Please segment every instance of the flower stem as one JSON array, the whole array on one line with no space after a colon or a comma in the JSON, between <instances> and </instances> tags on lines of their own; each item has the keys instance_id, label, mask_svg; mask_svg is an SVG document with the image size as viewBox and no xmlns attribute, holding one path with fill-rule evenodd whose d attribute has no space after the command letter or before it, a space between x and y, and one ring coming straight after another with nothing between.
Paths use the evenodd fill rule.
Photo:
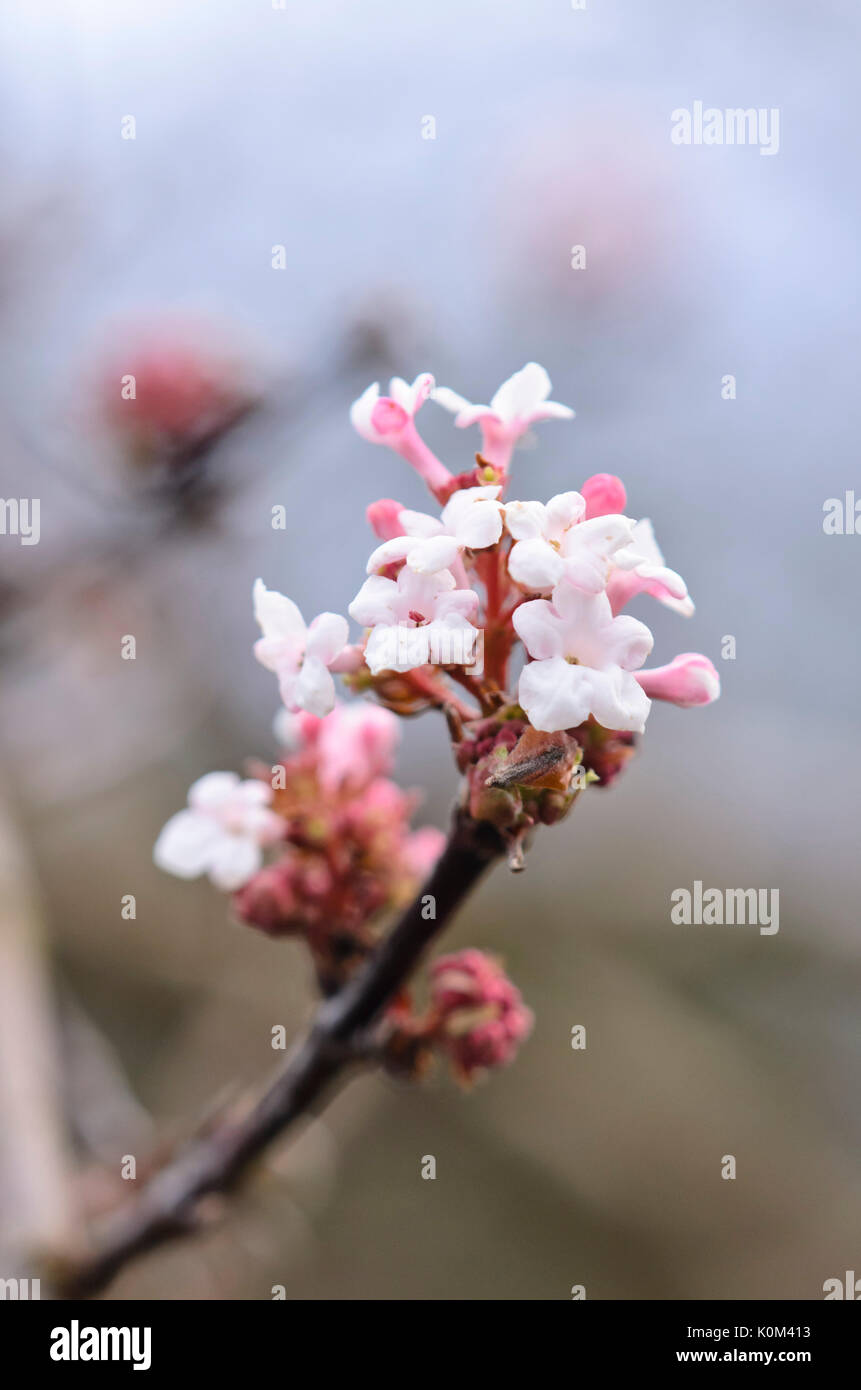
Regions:
<instances>
[{"instance_id":1,"label":"flower stem","mask_svg":"<svg viewBox=\"0 0 861 1390\"><path fill-rule=\"evenodd\" d=\"M446 847L431 876L369 961L341 990L321 1003L309 1028L252 1108L239 1118L227 1118L193 1141L157 1173L134 1202L116 1214L93 1252L79 1260L61 1265L55 1283L60 1297L84 1297L99 1291L136 1256L200 1227L202 1198L231 1191L266 1147L310 1109L356 1057L356 1042L403 986L431 941L438 935L492 862L501 856L504 847L496 831L457 812ZM434 915L426 915L431 901Z\"/></svg>"}]
</instances>

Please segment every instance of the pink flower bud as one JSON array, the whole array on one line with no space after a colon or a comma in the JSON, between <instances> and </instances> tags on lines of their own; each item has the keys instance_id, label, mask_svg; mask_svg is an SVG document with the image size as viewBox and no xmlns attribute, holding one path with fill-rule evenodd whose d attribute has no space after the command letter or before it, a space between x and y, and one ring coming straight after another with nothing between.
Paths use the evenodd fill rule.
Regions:
<instances>
[{"instance_id":1,"label":"pink flower bud","mask_svg":"<svg viewBox=\"0 0 861 1390\"><path fill-rule=\"evenodd\" d=\"M456 1072L466 1081L477 1072L508 1064L514 1058L519 1044L531 1031L533 1020L530 1010L523 1005L520 993L507 977L497 961L480 951L469 949L439 959L431 969L431 1002L438 1021L436 1035L438 1043L447 1053Z\"/></svg>"},{"instance_id":2,"label":"pink flower bud","mask_svg":"<svg viewBox=\"0 0 861 1390\"><path fill-rule=\"evenodd\" d=\"M274 864L263 868L241 889L233 896L233 907L238 919L272 936L287 935L297 929L296 919L297 901L293 859L286 857Z\"/></svg>"},{"instance_id":3,"label":"pink flower bud","mask_svg":"<svg viewBox=\"0 0 861 1390\"><path fill-rule=\"evenodd\" d=\"M367 519L377 537L383 541L389 540L404 534L404 529L399 520L400 513L404 509L402 504L392 499L385 498L377 501L369 505L366 510Z\"/></svg>"},{"instance_id":4,"label":"pink flower bud","mask_svg":"<svg viewBox=\"0 0 861 1390\"><path fill-rule=\"evenodd\" d=\"M709 704L717 699L720 693L720 678L712 662L703 655L695 653L683 653L674 658L672 662L662 667L638 671L635 676L649 698L664 700L685 708Z\"/></svg>"},{"instance_id":5,"label":"pink flower bud","mask_svg":"<svg viewBox=\"0 0 861 1390\"><path fill-rule=\"evenodd\" d=\"M624 513L627 498L625 487L617 476L604 473L593 475L581 486L580 493L587 501L586 520L606 515Z\"/></svg>"}]
</instances>

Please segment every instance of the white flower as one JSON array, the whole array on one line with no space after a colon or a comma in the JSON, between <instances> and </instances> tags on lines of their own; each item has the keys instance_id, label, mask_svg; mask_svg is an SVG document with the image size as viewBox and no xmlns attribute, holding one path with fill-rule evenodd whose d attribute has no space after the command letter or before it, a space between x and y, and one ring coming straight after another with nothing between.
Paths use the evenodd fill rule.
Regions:
<instances>
[{"instance_id":1,"label":"white flower","mask_svg":"<svg viewBox=\"0 0 861 1390\"><path fill-rule=\"evenodd\" d=\"M422 440L416 428L415 417L434 386L434 379L428 372L419 375L411 385L397 376L390 381L390 396L380 396L379 383L373 383L353 404L350 411L351 420L358 433L369 442L388 446L406 460L418 473L437 497L445 494L453 476Z\"/></svg>"},{"instance_id":2,"label":"white flower","mask_svg":"<svg viewBox=\"0 0 861 1390\"><path fill-rule=\"evenodd\" d=\"M369 574L393 562L405 559L410 568L420 574L431 574L452 566L463 549L479 550L495 544L502 534L502 504L497 500L501 491L500 486L482 486L455 491L442 510L441 519L404 509L397 516L405 534L387 540L375 550L368 561L367 570Z\"/></svg>"},{"instance_id":3,"label":"white flower","mask_svg":"<svg viewBox=\"0 0 861 1390\"><path fill-rule=\"evenodd\" d=\"M427 372L419 375L411 385L399 377L391 378L388 396L380 396L379 382L371 384L353 404L350 411L350 417L354 427L361 436L370 442L395 446L398 436L410 425L421 406L431 393L434 385L434 377Z\"/></svg>"},{"instance_id":4,"label":"white flower","mask_svg":"<svg viewBox=\"0 0 861 1390\"><path fill-rule=\"evenodd\" d=\"M262 847L283 838L284 820L270 809L272 790L266 783L256 780L241 781L233 772L211 772L195 782L188 792L188 808L177 813L165 824L154 846L153 856L157 867L188 880L206 872L215 886L225 891L236 891L262 866Z\"/></svg>"},{"instance_id":5,"label":"white flower","mask_svg":"<svg viewBox=\"0 0 861 1390\"><path fill-rule=\"evenodd\" d=\"M614 613L618 613L633 595L640 592L648 593L683 616L691 616L695 610L684 580L664 563L664 558L655 538L651 522L644 518L636 523L633 529L630 549L615 553L606 590Z\"/></svg>"},{"instance_id":6,"label":"white flower","mask_svg":"<svg viewBox=\"0 0 861 1390\"><path fill-rule=\"evenodd\" d=\"M532 423L552 418L561 419L573 418L574 412L567 406L548 400L551 389L550 379L544 368L535 362L530 362L501 385L488 405L473 404L449 388L437 388L431 392L433 400L455 414L455 425L461 429L480 422L483 438L482 454L490 462L506 467L515 443L526 433Z\"/></svg>"},{"instance_id":7,"label":"white flower","mask_svg":"<svg viewBox=\"0 0 861 1390\"><path fill-rule=\"evenodd\" d=\"M446 569L430 574L419 574L404 565L395 581L376 574L367 579L349 607L350 615L361 625L372 629L365 646L365 660L373 675L385 670L406 671L438 660L440 664L461 664L459 653L464 659L462 664L471 664L477 630L467 621L477 610L479 599L475 591L457 588L454 576ZM452 655L450 663L445 660L446 651Z\"/></svg>"},{"instance_id":8,"label":"white flower","mask_svg":"<svg viewBox=\"0 0 861 1390\"><path fill-rule=\"evenodd\" d=\"M616 513L585 520L586 502L580 493L572 491L554 496L546 505L536 501L508 503L505 509L506 526L515 540L509 558L509 573L517 583L532 591L548 592L564 580L587 593L598 594L606 587L611 571L611 560L618 565L623 557L626 568L644 558L632 552L635 521Z\"/></svg>"},{"instance_id":9,"label":"white flower","mask_svg":"<svg viewBox=\"0 0 861 1390\"><path fill-rule=\"evenodd\" d=\"M254 645L254 654L259 662L278 677L281 696L288 710L304 709L319 717L325 716L335 705L335 689L331 671L344 651L348 637L348 622L343 616L327 612L318 616L307 627L297 606L289 599L278 592L267 589L262 580L258 578L253 589L254 613L263 635Z\"/></svg>"},{"instance_id":10,"label":"white flower","mask_svg":"<svg viewBox=\"0 0 861 1390\"><path fill-rule=\"evenodd\" d=\"M551 381L545 369L535 362L530 362L503 383L493 397L490 405L473 404L449 388L442 387L431 390L432 399L456 415L455 423L457 427L463 428L480 421L492 420L499 427L522 434L533 422L553 418L563 419L572 418L575 413L569 407L548 400L551 389Z\"/></svg>"},{"instance_id":11,"label":"white flower","mask_svg":"<svg viewBox=\"0 0 861 1390\"><path fill-rule=\"evenodd\" d=\"M583 723L590 714L607 729L642 732L651 704L632 672L642 666L653 646L653 636L645 625L628 616L614 618L606 594L587 595L564 583L554 591L552 603L542 599L527 602L514 610L513 623L533 661L524 667L520 677L518 697L533 726L544 733L571 728Z\"/></svg>"}]
</instances>

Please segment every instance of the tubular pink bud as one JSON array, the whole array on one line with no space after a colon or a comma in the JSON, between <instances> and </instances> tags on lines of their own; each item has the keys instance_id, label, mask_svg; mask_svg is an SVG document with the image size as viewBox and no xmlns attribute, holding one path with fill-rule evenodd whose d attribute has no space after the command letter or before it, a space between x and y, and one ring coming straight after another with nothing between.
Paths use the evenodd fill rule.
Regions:
<instances>
[{"instance_id":1,"label":"tubular pink bud","mask_svg":"<svg viewBox=\"0 0 861 1390\"><path fill-rule=\"evenodd\" d=\"M399 520L400 513L404 509L402 504L392 499L384 498L369 505L366 510L366 517L376 536L383 541L389 540L406 533Z\"/></svg>"},{"instance_id":2,"label":"tubular pink bud","mask_svg":"<svg viewBox=\"0 0 861 1390\"><path fill-rule=\"evenodd\" d=\"M624 512L627 499L626 490L620 479L613 475L604 473L591 476L580 488L580 492L587 502L586 519Z\"/></svg>"},{"instance_id":3,"label":"tubular pink bud","mask_svg":"<svg viewBox=\"0 0 861 1390\"><path fill-rule=\"evenodd\" d=\"M667 701L684 708L709 704L718 698L720 693L720 678L712 662L700 653L682 653L666 666L635 672L636 678L649 698Z\"/></svg>"}]
</instances>

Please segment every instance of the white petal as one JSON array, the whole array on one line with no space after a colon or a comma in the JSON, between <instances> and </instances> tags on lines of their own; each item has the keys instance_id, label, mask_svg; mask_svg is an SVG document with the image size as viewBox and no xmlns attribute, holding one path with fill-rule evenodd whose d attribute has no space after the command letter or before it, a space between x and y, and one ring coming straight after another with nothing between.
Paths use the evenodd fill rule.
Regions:
<instances>
[{"instance_id":1,"label":"white petal","mask_svg":"<svg viewBox=\"0 0 861 1390\"><path fill-rule=\"evenodd\" d=\"M395 581L374 574L366 580L349 606L348 611L355 621L363 627L371 627L380 622L386 622L394 620L394 604L398 595L398 587Z\"/></svg>"},{"instance_id":2,"label":"white petal","mask_svg":"<svg viewBox=\"0 0 861 1390\"><path fill-rule=\"evenodd\" d=\"M563 582L553 591L553 605L560 618L564 654L575 658L585 666L599 670L621 665L630 670L642 664L654 644L652 634L644 624L626 615L614 618L607 595L603 592L593 595L584 593Z\"/></svg>"},{"instance_id":3,"label":"white petal","mask_svg":"<svg viewBox=\"0 0 861 1390\"><path fill-rule=\"evenodd\" d=\"M547 538L549 527L549 519L544 504L538 501L514 501L505 505L505 521L510 534L517 540L527 540L540 537Z\"/></svg>"},{"instance_id":4,"label":"white petal","mask_svg":"<svg viewBox=\"0 0 861 1390\"><path fill-rule=\"evenodd\" d=\"M415 379L410 388L410 403L408 407L409 412L413 417L432 393L435 385L434 375L428 373L420 373Z\"/></svg>"},{"instance_id":5,"label":"white petal","mask_svg":"<svg viewBox=\"0 0 861 1390\"><path fill-rule=\"evenodd\" d=\"M206 871L210 864L213 847L217 845L223 832L212 817L190 810L183 810L171 817L161 831L156 841L153 852L154 862L160 869L186 879L194 878Z\"/></svg>"},{"instance_id":6,"label":"white petal","mask_svg":"<svg viewBox=\"0 0 861 1390\"><path fill-rule=\"evenodd\" d=\"M449 612L416 631L427 641L427 661L433 664L447 666L472 666L476 660L478 631L457 612Z\"/></svg>"},{"instance_id":7,"label":"white petal","mask_svg":"<svg viewBox=\"0 0 861 1390\"><path fill-rule=\"evenodd\" d=\"M607 558L584 547L568 556L562 563L562 572L568 585L589 595L598 595L604 591L610 573L610 563Z\"/></svg>"},{"instance_id":8,"label":"white petal","mask_svg":"<svg viewBox=\"0 0 861 1390\"><path fill-rule=\"evenodd\" d=\"M399 616L404 617L411 613L417 613L426 618L432 617L439 596L456 588L456 582L450 570L444 569L426 574L420 574L405 566L398 576Z\"/></svg>"},{"instance_id":9,"label":"white petal","mask_svg":"<svg viewBox=\"0 0 861 1390\"><path fill-rule=\"evenodd\" d=\"M561 539L562 534L572 526L578 524L586 513L586 500L577 490L554 495L547 504L546 510L551 539Z\"/></svg>"},{"instance_id":10,"label":"white petal","mask_svg":"<svg viewBox=\"0 0 861 1390\"><path fill-rule=\"evenodd\" d=\"M405 624L380 624L370 633L365 650L365 661L373 675L377 675L382 671L393 670L402 672L427 664L427 637L425 628L411 628Z\"/></svg>"},{"instance_id":11,"label":"white petal","mask_svg":"<svg viewBox=\"0 0 861 1390\"><path fill-rule=\"evenodd\" d=\"M413 537L406 535L401 535L385 541L373 551L367 563L366 570L368 574L373 574L380 569L392 563L396 563L405 559L415 542Z\"/></svg>"},{"instance_id":12,"label":"white petal","mask_svg":"<svg viewBox=\"0 0 861 1390\"><path fill-rule=\"evenodd\" d=\"M652 564L660 566L664 565L664 557L657 543L651 521L647 518L643 518L636 522L632 530L631 541L633 548L643 556L645 560Z\"/></svg>"},{"instance_id":13,"label":"white petal","mask_svg":"<svg viewBox=\"0 0 861 1390\"><path fill-rule=\"evenodd\" d=\"M314 657L308 657L303 664L293 688L293 700L308 712L320 718L325 717L334 708L336 701L336 693L333 677L323 662Z\"/></svg>"},{"instance_id":14,"label":"white petal","mask_svg":"<svg viewBox=\"0 0 861 1390\"><path fill-rule=\"evenodd\" d=\"M253 653L258 662L266 669L276 674L280 674L285 671L296 671L302 659L302 648L294 648L282 639L276 638L261 637L253 645Z\"/></svg>"},{"instance_id":15,"label":"white petal","mask_svg":"<svg viewBox=\"0 0 861 1390\"><path fill-rule=\"evenodd\" d=\"M327 666L331 663L346 645L349 635L349 626L344 616L329 612L324 612L315 618L309 626L306 647L306 662L312 658L318 660Z\"/></svg>"},{"instance_id":16,"label":"white petal","mask_svg":"<svg viewBox=\"0 0 861 1390\"><path fill-rule=\"evenodd\" d=\"M574 727L584 722L589 713L590 699L589 681L585 678L586 668L569 664L561 656L554 659L535 661L527 665L521 673L518 690L518 699L534 727L540 731L551 732Z\"/></svg>"},{"instance_id":17,"label":"white petal","mask_svg":"<svg viewBox=\"0 0 861 1390\"><path fill-rule=\"evenodd\" d=\"M538 538L530 540L518 541L512 548L509 557L508 567L510 575L517 583L530 590L539 591L552 589L566 571L566 563L556 550L543 539Z\"/></svg>"},{"instance_id":18,"label":"white petal","mask_svg":"<svg viewBox=\"0 0 861 1390\"><path fill-rule=\"evenodd\" d=\"M418 574L430 575L449 568L456 561L460 548L457 539L451 536L442 535L415 542L407 558L408 567Z\"/></svg>"},{"instance_id":19,"label":"white petal","mask_svg":"<svg viewBox=\"0 0 861 1390\"><path fill-rule=\"evenodd\" d=\"M252 778L241 782L235 792L235 801L249 808L266 807L271 803L273 792L271 785L256 778Z\"/></svg>"},{"instance_id":20,"label":"white petal","mask_svg":"<svg viewBox=\"0 0 861 1390\"><path fill-rule=\"evenodd\" d=\"M371 417L379 396L379 382L371 384L353 404L350 409L350 418L353 426L360 435L370 442L377 443L381 442L381 437L371 423Z\"/></svg>"},{"instance_id":21,"label":"white petal","mask_svg":"<svg viewBox=\"0 0 861 1390\"><path fill-rule=\"evenodd\" d=\"M514 627L531 657L540 660L565 656L564 627L548 600L539 599L522 604L515 609L512 620Z\"/></svg>"},{"instance_id":22,"label":"white petal","mask_svg":"<svg viewBox=\"0 0 861 1390\"><path fill-rule=\"evenodd\" d=\"M277 712L273 719L273 733L278 746L286 752L298 751L302 743L302 725L297 716L282 706Z\"/></svg>"},{"instance_id":23,"label":"white petal","mask_svg":"<svg viewBox=\"0 0 861 1390\"><path fill-rule=\"evenodd\" d=\"M456 534L461 545L473 549L482 549L496 543L502 534L502 509L499 503L492 499L477 498L465 504L460 504L449 524L449 529ZM479 492L479 488L467 491Z\"/></svg>"},{"instance_id":24,"label":"white petal","mask_svg":"<svg viewBox=\"0 0 861 1390\"><path fill-rule=\"evenodd\" d=\"M549 419L570 419L575 417L574 409L557 402L547 401L533 409L530 417L532 422L537 422Z\"/></svg>"},{"instance_id":25,"label":"white petal","mask_svg":"<svg viewBox=\"0 0 861 1390\"><path fill-rule=\"evenodd\" d=\"M249 837L225 834L218 843L209 872L209 876L213 884L222 891L233 892L243 886L261 867L263 858L262 853L258 845Z\"/></svg>"},{"instance_id":26,"label":"white petal","mask_svg":"<svg viewBox=\"0 0 861 1390\"><path fill-rule=\"evenodd\" d=\"M476 613L480 602L478 594L470 589L456 589L439 597L435 606L435 617L442 619L447 619L452 615L458 615L464 618L470 618Z\"/></svg>"},{"instance_id":27,"label":"white petal","mask_svg":"<svg viewBox=\"0 0 861 1390\"><path fill-rule=\"evenodd\" d=\"M436 518L427 514L404 509L398 515L398 519L408 537L424 538L442 533L445 529L443 522Z\"/></svg>"},{"instance_id":28,"label":"white petal","mask_svg":"<svg viewBox=\"0 0 861 1390\"><path fill-rule=\"evenodd\" d=\"M608 654L612 653L613 663L628 671L638 669L645 661L651 652L654 645L653 635L646 625L626 613L613 619L607 631L607 646Z\"/></svg>"},{"instance_id":29,"label":"white petal","mask_svg":"<svg viewBox=\"0 0 861 1390\"><path fill-rule=\"evenodd\" d=\"M591 671L587 668L571 668L585 670L589 675L591 686L590 711L598 722L605 728L630 732L642 732L652 704L631 672L616 668L603 672Z\"/></svg>"},{"instance_id":30,"label":"white petal","mask_svg":"<svg viewBox=\"0 0 861 1390\"><path fill-rule=\"evenodd\" d=\"M233 799L240 784L240 778L235 772L225 771L215 771L204 775L192 784L188 793L188 804L193 809L210 811Z\"/></svg>"},{"instance_id":31,"label":"white petal","mask_svg":"<svg viewBox=\"0 0 861 1390\"><path fill-rule=\"evenodd\" d=\"M476 487L459 489L453 493L442 512L443 529L451 533L457 532L472 512L477 503L496 501L502 489L499 485L484 485Z\"/></svg>"},{"instance_id":32,"label":"white petal","mask_svg":"<svg viewBox=\"0 0 861 1390\"><path fill-rule=\"evenodd\" d=\"M548 398L551 390L551 382L545 369L535 362L530 362L504 382L491 401L491 409L500 415L507 423L530 416L532 412Z\"/></svg>"},{"instance_id":33,"label":"white petal","mask_svg":"<svg viewBox=\"0 0 861 1390\"><path fill-rule=\"evenodd\" d=\"M455 417L455 425L459 428L466 428L479 421L490 420L503 424L488 405L468 405Z\"/></svg>"},{"instance_id":34,"label":"white petal","mask_svg":"<svg viewBox=\"0 0 861 1390\"><path fill-rule=\"evenodd\" d=\"M390 381L389 396L408 413L412 413L412 392L408 383L403 379L399 377L393 377Z\"/></svg>"},{"instance_id":35,"label":"white petal","mask_svg":"<svg viewBox=\"0 0 861 1390\"><path fill-rule=\"evenodd\" d=\"M253 592L254 615L265 637L286 639L300 644L304 642L305 624L299 609L290 599L276 591L267 589L261 578L255 581Z\"/></svg>"},{"instance_id":36,"label":"white petal","mask_svg":"<svg viewBox=\"0 0 861 1390\"><path fill-rule=\"evenodd\" d=\"M465 398L449 388L438 387L431 392L433 401L454 414L456 414L469 407L471 403Z\"/></svg>"}]
</instances>

